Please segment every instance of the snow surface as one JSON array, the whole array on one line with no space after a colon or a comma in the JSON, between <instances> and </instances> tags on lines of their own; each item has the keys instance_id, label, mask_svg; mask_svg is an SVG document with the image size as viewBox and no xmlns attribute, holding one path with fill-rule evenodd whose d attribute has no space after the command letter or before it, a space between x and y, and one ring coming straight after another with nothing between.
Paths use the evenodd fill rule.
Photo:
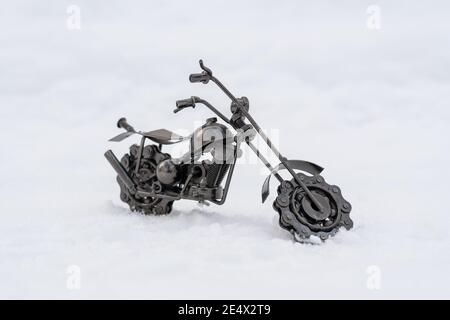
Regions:
<instances>
[{"instance_id":1,"label":"snow surface","mask_svg":"<svg viewBox=\"0 0 450 320\"><path fill-rule=\"evenodd\" d=\"M16 1L2 4L0 14L0 113L1 123L0 200L0 298L269 298L273 299L332 298L450 298L449 174L450 96L450 4L445 1L376 1L381 11L381 30L368 29L366 8L374 2L362 1L217 1L78 1ZM340 186L353 207L354 230L341 232L323 245L303 245L293 242L290 235L279 227L270 201L260 204L260 189L266 173L248 153L237 168L227 203L222 206L198 207L194 202L178 201L171 215L159 217L131 214L119 199L114 173L102 155L109 148L122 155L134 138L117 145L106 140L120 132L114 124L123 115L137 128L147 130L164 127L185 135L211 114L203 107L173 115L174 100L198 94L228 113L229 101L212 85L189 84L187 74L198 71L197 59L201 58L232 91L249 97L254 117L278 143L287 157L313 161L325 167L324 175L327 181ZM67 8L73 3L81 9L81 31L66 28ZM80 289L66 286L74 265L81 271Z\"/></svg>"}]
</instances>

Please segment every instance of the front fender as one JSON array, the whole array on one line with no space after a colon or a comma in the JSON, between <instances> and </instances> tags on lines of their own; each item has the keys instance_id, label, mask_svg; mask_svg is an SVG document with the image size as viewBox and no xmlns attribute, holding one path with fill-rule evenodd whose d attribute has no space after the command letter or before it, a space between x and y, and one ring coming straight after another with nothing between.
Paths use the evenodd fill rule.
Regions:
<instances>
[{"instance_id":1,"label":"front fender","mask_svg":"<svg viewBox=\"0 0 450 320\"><path fill-rule=\"evenodd\" d=\"M288 166L294 169L303 171L313 175L317 175L321 173L324 169L318 165L311 162L306 161L302 160L286 160ZM272 172L268 175L263 184L262 189L262 202L264 203L270 193L270 179L273 174L278 172L278 171L286 169L282 163L274 168Z\"/></svg>"}]
</instances>

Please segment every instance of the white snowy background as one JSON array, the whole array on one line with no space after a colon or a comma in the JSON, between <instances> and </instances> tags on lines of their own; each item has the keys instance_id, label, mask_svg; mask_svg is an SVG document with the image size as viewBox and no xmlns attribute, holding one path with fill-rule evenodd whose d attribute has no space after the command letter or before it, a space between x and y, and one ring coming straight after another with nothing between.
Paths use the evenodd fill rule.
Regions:
<instances>
[{"instance_id":1,"label":"white snowy background","mask_svg":"<svg viewBox=\"0 0 450 320\"><path fill-rule=\"evenodd\" d=\"M86 1L47 1L2 1L0 8L0 298L150 298L154 299L243 298L293 299L330 298L450 298L450 196L449 192L450 78L450 4L446 1ZM139 130L166 128L186 134L211 114L202 106L173 115L174 101L194 95L202 96L228 115L229 101L214 85L189 84L187 75L197 71L200 57L235 94L249 97L253 115L263 128L279 137L280 150L289 158L310 160L325 167L324 176L328 182L339 185L353 207L354 230L343 231L323 245L303 245L293 242L290 235L279 227L271 205L276 184L273 180L272 197L263 206L259 195L266 172L248 154L237 168L226 205L203 207L188 201L175 202L172 214L160 217L132 214L120 201L115 175L102 154L111 147L119 157L137 139L131 138L118 145L106 141L120 132L114 124L123 115ZM73 29L79 8L80 29Z\"/></svg>"}]
</instances>

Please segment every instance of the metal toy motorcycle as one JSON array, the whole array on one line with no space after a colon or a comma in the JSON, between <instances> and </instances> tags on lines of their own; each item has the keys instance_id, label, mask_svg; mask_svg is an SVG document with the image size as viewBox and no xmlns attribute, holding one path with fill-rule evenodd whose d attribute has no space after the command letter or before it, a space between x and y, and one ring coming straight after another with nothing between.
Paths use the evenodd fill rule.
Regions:
<instances>
[{"instance_id":1,"label":"metal toy motorcycle","mask_svg":"<svg viewBox=\"0 0 450 320\"><path fill-rule=\"evenodd\" d=\"M209 118L205 124L186 137L181 136L165 129L146 132L137 131L122 117L116 125L126 131L109 140L119 142L134 134L141 136L140 144L131 145L129 154L125 154L120 162L110 149L104 154L117 174L121 200L129 205L132 211L138 211L148 214L167 214L171 212L173 202L182 199L194 200L203 203L211 203L222 205L226 200L237 158L241 155L241 144L247 144L270 171L262 186L262 203L269 197L269 183L272 175L280 182L273 208L278 212L280 226L292 233L297 241L305 242L312 236L317 236L323 241L337 232L341 227L352 228L353 223L349 216L351 209L350 203L343 198L339 187L328 184L320 174L324 168L311 162L300 160L289 160L282 156L249 113L249 101L246 97L236 98L213 74L200 60L201 73L190 74L189 82L206 84L212 80L231 100L231 118L229 119L207 101L195 96L187 99L177 101L174 113L201 104L207 107L221 119L226 125L217 122L217 118ZM260 135L281 162L273 168L252 142L256 134ZM189 151L177 159L162 151L162 145L177 143L190 140ZM278 172L285 169L289 172L291 180L284 180ZM146 145L147 139L157 143ZM235 130L237 134L233 134L229 127ZM204 159L206 155L213 159Z\"/></svg>"}]
</instances>

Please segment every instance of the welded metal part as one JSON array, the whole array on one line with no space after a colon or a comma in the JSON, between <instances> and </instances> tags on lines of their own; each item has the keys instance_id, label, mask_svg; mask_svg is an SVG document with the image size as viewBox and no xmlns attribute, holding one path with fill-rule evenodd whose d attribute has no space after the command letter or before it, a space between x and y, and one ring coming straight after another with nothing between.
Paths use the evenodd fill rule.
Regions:
<instances>
[{"instance_id":1,"label":"welded metal part","mask_svg":"<svg viewBox=\"0 0 450 320\"><path fill-rule=\"evenodd\" d=\"M136 191L136 187L134 182L127 172L126 170L119 161L111 150L108 150L104 155L114 169L118 175L118 177L130 193L134 194Z\"/></svg>"},{"instance_id":2,"label":"welded metal part","mask_svg":"<svg viewBox=\"0 0 450 320\"><path fill-rule=\"evenodd\" d=\"M321 173L324 169L318 165L311 162L306 161L302 160L288 160L287 163L291 168L309 173L313 175L317 175ZM264 203L270 193L270 179L272 174L276 176L279 181L282 182L279 177L278 172L286 168L284 166L281 162L277 167L275 167L272 171L267 177L263 184L262 190L261 195L262 193L262 202Z\"/></svg>"},{"instance_id":3,"label":"welded metal part","mask_svg":"<svg viewBox=\"0 0 450 320\"><path fill-rule=\"evenodd\" d=\"M165 185L172 185L177 182L177 181L180 176L179 168L175 164L172 159L166 159L161 162L157 165L156 172L157 177L160 182Z\"/></svg>"},{"instance_id":4,"label":"welded metal part","mask_svg":"<svg viewBox=\"0 0 450 320\"><path fill-rule=\"evenodd\" d=\"M274 209L279 213L279 222L280 226L294 234L297 241L307 240L312 236L316 236L322 240L326 240L327 238L336 234L341 226L348 230L353 227L353 223L349 215L352 207L349 202L344 199L338 186L328 184L323 177L319 175L309 176L301 173L297 173L297 177L303 182L321 203L323 210L319 211L306 195L305 190L297 183L295 179L283 181L278 188L278 195L273 204Z\"/></svg>"},{"instance_id":5,"label":"welded metal part","mask_svg":"<svg viewBox=\"0 0 450 320\"><path fill-rule=\"evenodd\" d=\"M140 166L137 167L140 146L134 145L130 147L130 153L123 156L121 162L122 166L136 187L136 192L132 194L119 175L117 180L120 187L120 196L121 200L128 204L131 210L141 212L145 214L166 214L170 212L172 208L173 201L172 197L161 196L164 190L157 178L156 171L158 164L171 157L167 154L162 153L156 145L151 145L144 147L140 161Z\"/></svg>"},{"instance_id":6,"label":"welded metal part","mask_svg":"<svg viewBox=\"0 0 450 320\"><path fill-rule=\"evenodd\" d=\"M289 160L282 156L249 112L250 104L248 97L235 97L213 74L200 60L201 73L190 74L189 81L207 84L211 80L231 99L231 115L229 119L207 101L195 96L177 101L174 114L202 103L220 118L225 124L218 123L216 118L211 118L203 125L188 136L182 136L165 129L144 132L135 130L124 118L119 119L117 126L126 131L114 137L110 141L118 142L134 135L141 136L141 142L130 147L129 153L125 154L119 162L110 149L104 154L118 175L117 180L121 190L120 199L129 205L131 210L151 214L166 214L170 212L174 201L184 199L197 201L201 204L213 203L220 205L226 201L237 159L243 151L239 147L245 142L269 170L271 174L265 179L262 189L262 200L265 201L269 195L270 178L273 174L280 183L273 207L279 214L280 226L292 233L297 241L304 242L314 236L324 240L333 235L342 227L349 229L354 225L349 216L351 209L350 203L343 198L340 189L336 186L327 184L321 175L323 168L311 162L300 160ZM275 169L252 142L257 133L281 162ZM168 154L161 151L163 145L178 143L186 140L190 142L187 152L179 158L173 158ZM278 172L285 169L291 174L292 180L284 180ZM158 144L145 145L148 139ZM294 172L299 170L312 176ZM205 160L204 155L208 155L210 159ZM235 129L235 134L229 129Z\"/></svg>"},{"instance_id":7,"label":"welded metal part","mask_svg":"<svg viewBox=\"0 0 450 320\"><path fill-rule=\"evenodd\" d=\"M155 142L159 144L172 144L177 143L190 138L188 137L184 137L180 135L166 129L159 129L152 131L148 132L144 132L141 134L145 137L150 139Z\"/></svg>"}]
</instances>

